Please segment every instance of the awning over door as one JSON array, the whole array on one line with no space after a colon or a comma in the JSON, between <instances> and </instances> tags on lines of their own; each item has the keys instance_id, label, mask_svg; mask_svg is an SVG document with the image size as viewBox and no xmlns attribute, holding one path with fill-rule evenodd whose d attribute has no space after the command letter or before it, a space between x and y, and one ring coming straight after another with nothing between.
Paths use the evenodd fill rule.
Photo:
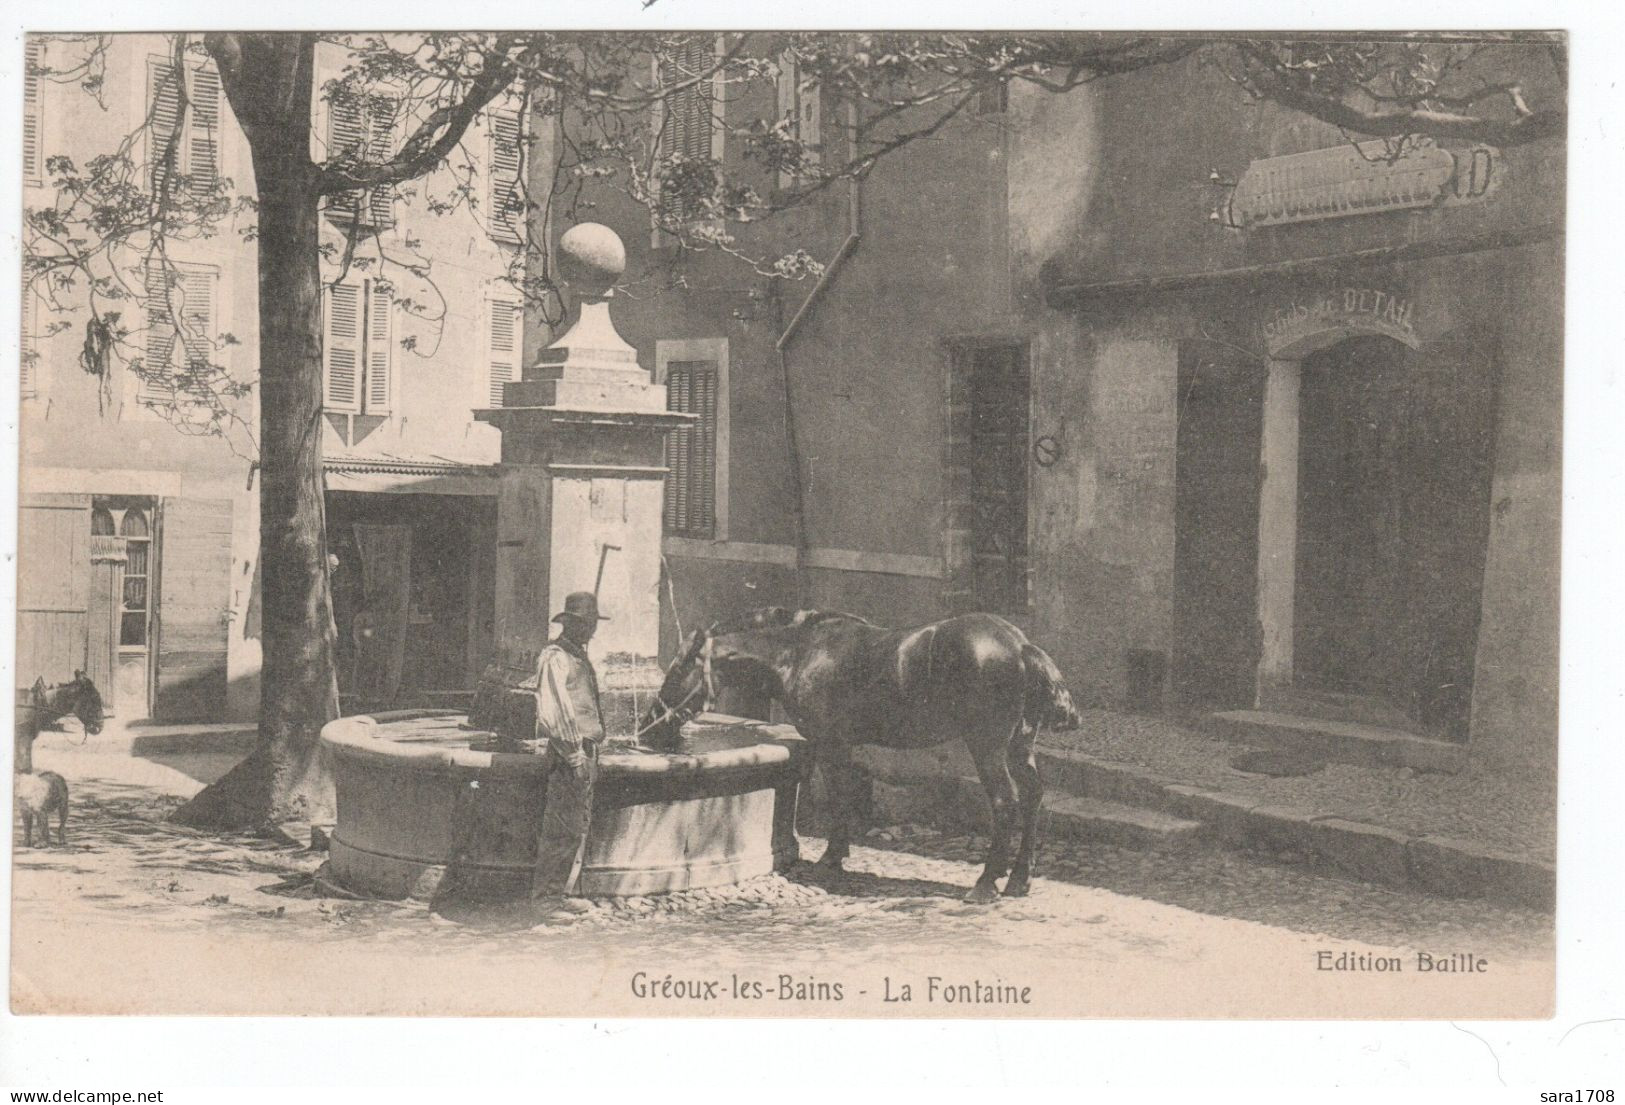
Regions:
<instances>
[{"instance_id":1,"label":"awning over door","mask_svg":"<svg viewBox=\"0 0 1625 1105\"><path fill-rule=\"evenodd\" d=\"M337 456L324 459L324 480L327 491L386 493L468 495L495 497L497 489L497 467L444 460L429 460L385 457L349 457Z\"/></svg>"}]
</instances>

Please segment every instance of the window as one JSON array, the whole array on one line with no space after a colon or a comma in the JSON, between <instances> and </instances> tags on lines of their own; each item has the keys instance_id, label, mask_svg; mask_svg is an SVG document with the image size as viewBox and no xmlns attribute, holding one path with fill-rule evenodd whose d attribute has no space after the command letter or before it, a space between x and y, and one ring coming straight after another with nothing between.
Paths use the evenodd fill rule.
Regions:
<instances>
[{"instance_id":1,"label":"window","mask_svg":"<svg viewBox=\"0 0 1625 1105\"><path fill-rule=\"evenodd\" d=\"M349 160L375 164L385 162L393 155L395 117L399 104L394 98L377 95L358 95L341 91L328 103L328 159ZM326 209L331 217L376 230L386 228L393 223L394 186L386 184L369 189L358 189L328 197Z\"/></svg>"},{"instance_id":2,"label":"window","mask_svg":"<svg viewBox=\"0 0 1625 1105\"><path fill-rule=\"evenodd\" d=\"M710 162L722 160L722 131L717 125L717 83L714 78L694 83L665 98L662 110L657 113L657 138L661 156L660 213L666 221L685 222L696 218L702 210L701 199L710 195L716 181ZM662 50L657 60L657 81L663 88L706 74L716 65L716 41L708 35L694 35Z\"/></svg>"},{"instance_id":3,"label":"window","mask_svg":"<svg viewBox=\"0 0 1625 1105\"><path fill-rule=\"evenodd\" d=\"M486 334L489 402L492 407L503 406L503 385L520 378L522 361L523 315L522 304L513 300L489 299L487 303Z\"/></svg>"},{"instance_id":4,"label":"window","mask_svg":"<svg viewBox=\"0 0 1625 1105\"><path fill-rule=\"evenodd\" d=\"M208 65L186 65L178 69L172 57L149 59L146 121L150 188L155 195L166 189L172 178L195 195L207 194L218 185L220 162L220 107L221 91L218 73Z\"/></svg>"},{"instance_id":5,"label":"window","mask_svg":"<svg viewBox=\"0 0 1625 1105\"><path fill-rule=\"evenodd\" d=\"M706 339L656 343L656 378L666 384L668 409L698 416L693 424L668 432L665 449L666 475L664 511L665 533L675 536L726 540L727 532L729 426L727 392L728 380L728 349L726 339Z\"/></svg>"},{"instance_id":6,"label":"window","mask_svg":"<svg viewBox=\"0 0 1625 1105\"><path fill-rule=\"evenodd\" d=\"M214 349L216 272L212 268L181 266L154 258L146 264L144 308L147 324L144 361L140 372L139 403L172 404L185 392L189 374L209 371Z\"/></svg>"},{"instance_id":7,"label":"window","mask_svg":"<svg viewBox=\"0 0 1625 1105\"><path fill-rule=\"evenodd\" d=\"M780 56L777 89L779 118L788 122L790 135L802 145L801 162L805 167L817 167L822 161L822 91L818 81L804 80L799 62L792 52L787 51ZM780 171L779 187L791 187L796 183L798 173Z\"/></svg>"},{"instance_id":8,"label":"window","mask_svg":"<svg viewBox=\"0 0 1625 1105\"><path fill-rule=\"evenodd\" d=\"M125 539L127 559L123 579L119 645L141 647L148 644L149 615L150 611L151 543L152 532L148 511L132 507L125 510L119 526L119 535Z\"/></svg>"},{"instance_id":9,"label":"window","mask_svg":"<svg viewBox=\"0 0 1625 1105\"><path fill-rule=\"evenodd\" d=\"M43 61L43 44L39 39L31 37L26 41L25 56L23 142L23 173L25 184L40 184L42 176L42 113L39 92L40 79L39 68Z\"/></svg>"},{"instance_id":10,"label":"window","mask_svg":"<svg viewBox=\"0 0 1625 1105\"><path fill-rule=\"evenodd\" d=\"M324 410L335 413L388 415L392 396L393 341L393 308L391 288L380 280L342 281L326 288L324 317Z\"/></svg>"},{"instance_id":11,"label":"window","mask_svg":"<svg viewBox=\"0 0 1625 1105\"><path fill-rule=\"evenodd\" d=\"M486 205L488 232L495 240L515 244L521 242L525 237L527 204L523 187L523 150L521 118L517 112L492 112L487 119L488 143L487 188Z\"/></svg>"}]
</instances>

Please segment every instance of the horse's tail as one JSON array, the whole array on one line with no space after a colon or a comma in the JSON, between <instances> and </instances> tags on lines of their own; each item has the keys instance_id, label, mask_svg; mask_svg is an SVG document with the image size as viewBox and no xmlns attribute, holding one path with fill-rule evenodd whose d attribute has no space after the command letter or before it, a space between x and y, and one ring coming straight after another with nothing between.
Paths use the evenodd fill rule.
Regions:
<instances>
[{"instance_id":1,"label":"horse's tail","mask_svg":"<svg viewBox=\"0 0 1625 1105\"><path fill-rule=\"evenodd\" d=\"M1075 729L1081 725L1082 719L1065 684L1064 678L1051 657L1036 645L1026 641L1022 647L1025 676L1024 703L1024 720L1029 726L1060 730Z\"/></svg>"}]
</instances>

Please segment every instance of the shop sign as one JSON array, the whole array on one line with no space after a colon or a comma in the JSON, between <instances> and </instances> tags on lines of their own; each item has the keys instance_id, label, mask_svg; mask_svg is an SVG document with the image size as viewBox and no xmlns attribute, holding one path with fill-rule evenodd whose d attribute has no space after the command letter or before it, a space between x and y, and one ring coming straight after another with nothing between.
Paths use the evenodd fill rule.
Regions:
<instances>
[{"instance_id":1,"label":"shop sign","mask_svg":"<svg viewBox=\"0 0 1625 1105\"><path fill-rule=\"evenodd\" d=\"M1455 152L1429 146L1409 148L1399 159L1390 161L1380 140L1252 161L1238 183L1231 201L1231 218L1240 226L1273 226L1381 212L1478 201L1490 192L1497 167L1497 152L1485 146Z\"/></svg>"},{"instance_id":2,"label":"shop sign","mask_svg":"<svg viewBox=\"0 0 1625 1105\"><path fill-rule=\"evenodd\" d=\"M1414 328L1414 307L1408 298L1383 289L1344 287L1330 290L1311 298L1297 299L1280 307L1264 322L1263 329L1266 348L1273 355L1309 335L1329 331L1338 331L1383 334L1414 348L1420 344Z\"/></svg>"}]
</instances>

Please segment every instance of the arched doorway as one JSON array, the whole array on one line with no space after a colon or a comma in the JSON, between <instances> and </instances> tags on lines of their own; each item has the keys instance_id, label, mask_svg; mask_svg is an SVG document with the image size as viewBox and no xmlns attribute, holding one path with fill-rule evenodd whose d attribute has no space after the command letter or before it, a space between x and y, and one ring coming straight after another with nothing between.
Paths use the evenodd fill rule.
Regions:
<instances>
[{"instance_id":1,"label":"arched doorway","mask_svg":"<svg viewBox=\"0 0 1625 1105\"><path fill-rule=\"evenodd\" d=\"M1467 737L1489 519L1496 372L1480 343L1446 340L1415 349L1384 335L1347 337L1303 357L1299 386L1299 454L1292 683L1296 690L1321 694L1361 720L1397 724L1456 741Z\"/></svg>"}]
</instances>

